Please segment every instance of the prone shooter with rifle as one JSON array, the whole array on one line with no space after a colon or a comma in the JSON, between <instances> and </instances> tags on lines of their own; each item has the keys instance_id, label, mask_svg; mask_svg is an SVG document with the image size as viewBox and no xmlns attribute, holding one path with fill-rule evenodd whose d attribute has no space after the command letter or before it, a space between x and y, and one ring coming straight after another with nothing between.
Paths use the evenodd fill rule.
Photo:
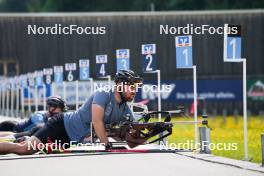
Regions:
<instances>
[{"instance_id":1,"label":"prone shooter with rifle","mask_svg":"<svg viewBox=\"0 0 264 176\"><path fill-rule=\"evenodd\" d=\"M105 124L110 123L120 123L129 120L133 121L133 115L127 103L132 101L136 94L136 90L137 86L141 85L143 80L141 77L131 70L119 70L115 76L115 81L116 85L114 89L98 91L91 95L85 103L79 109L74 112L61 113L53 117L40 129L36 132L26 141L20 144L8 142L0 142L0 154L16 153L21 155L28 154L32 154L38 152L39 148L31 146L39 146L44 145L51 141L54 143L57 141L64 146L69 147L72 142L76 143L80 143L90 134L91 128L90 123L92 123L96 133L101 143L104 143L107 148L111 147L105 129Z\"/></svg>"}]
</instances>

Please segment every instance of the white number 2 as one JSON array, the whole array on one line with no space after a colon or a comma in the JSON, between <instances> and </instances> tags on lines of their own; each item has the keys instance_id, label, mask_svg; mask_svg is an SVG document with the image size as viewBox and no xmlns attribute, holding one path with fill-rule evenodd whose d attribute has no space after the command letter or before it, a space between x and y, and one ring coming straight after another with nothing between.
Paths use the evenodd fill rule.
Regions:
<instances>
[{"instance_id":1,"label":"white number 2","mask_svg":"<svg viewBox=\"0 0 264 176\"><path fill-rule=\"evenodd\" d=\"M146 71L151 71L154 69L151 68L152 60L153 59L152 55L147 55L146 58L146 60L149 60L146 68Z\"/></svg>"}]
</instances>

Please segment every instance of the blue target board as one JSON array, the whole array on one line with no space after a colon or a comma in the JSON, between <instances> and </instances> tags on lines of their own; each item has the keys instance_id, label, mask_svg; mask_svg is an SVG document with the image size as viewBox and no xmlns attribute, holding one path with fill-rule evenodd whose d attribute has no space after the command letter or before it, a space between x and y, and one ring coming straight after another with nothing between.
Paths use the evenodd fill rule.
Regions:
<instances>
[{"instance_id":1,"label":"blue target board","mask_svg":"<svg viewBox=\"0 0 264 176\"><path fill-rule=\"evenodd\" d=\"M227 37L227 59L240 59L241 57L241 37Z\"/></svg>"},{"instance_id":2,"label":"blue target board","mask_svg":"<svg viewBox=\"0 0 264 176\"><path fill-rule=\"evenodd\" d=\"M224 36L228 37L226 39L226 54L227 60L237 59L241 59L241 25L228 25L227 28L227 34Z\"/></svg>"},{"instance_id":3,"label":"blue target board","mask_svg":"<svg viewBox=\"0 0 264 176\"><path fill-rule=\"evenodd\" d=\"M27 73L28 83L29 87L34 87L35 85L35 74L33 73Z\"/></svg>"},{"instance_id":4,"label":"blue target board","mask_svg":"<svg viewBox=\"0 0 264 176\"><path fill-rule=\"evenodd\" d=\"M83 81L88 80L89 80L90 76L90 63L88 59L81 59L83 60L79 60L79 69L80 67L79 72L79 80Z\"/></svg>"},{"instance_id":5,"label":"blue target board","mask_svg":"<svg viewBox=\"0 0 264 176\"><path fill-rule=\"evenodd\" d=\"M116 56L117 60L116 61L117 71L121 70L121 69L125 70L129 70L130 68L130 53L129 49L119 49L117 50L116 51Z\"/></svg>"},{"instance_id":6,"label":"blue target board","mask_svg":"<svg viewBox=\"0 0 264 176\"><path fill-rule=\"evenodd\" d=\"M75 80L76 78L76 72L77 68L76 63L66 63L65 66L65 71L67 76L66 77L67 81L68 81L70 82Z\"/></svg>"},{"instance_id":7,"label":"blue target board","mask_svg":"<svg viewBox=\"0 0 264 176\"><path fill-rule=\"evenodd\" d=\"M43 71L43 75L46 75L44 76L45 82L44 80L45 84L49 84L48 85L52 83L52 79L53 69L51 68L44 68Z\"/></svg>"},{"instance_id":8,"label":"blue target board","mask_svg":"<svg viewBox=\"0 0 264 176\"><path fill-rule=\"evenodd\" d=\"M36 86L42 86L43 84L43 72L41 71L37 71L35 72L36 76Z\"/></svg>"},{"instance_id":9,"label":"blue target board","mask_svg":"<svg viewBox=\"0 0 264 176\"><path fill-rule=\"evenodd\" d=\"M107 67L106 69L107 61L107 55L96 55L96 76L99 77L103 77L107 76Z\"/></svg>"},{"instance_id":10,"label":"blue target board","mask_svg":"<svg viewBox=\"0 0 264 176\"><path fill-rule=\"evenodd\" d=\"M143 64L143 71L146 72L155 71L157 69L157 65L156 50L156 44L146 44L142 45Z\"/></svg>"},{"instance_id":11,"label":"blue target board","mask_svg":"<svg viewBox=\"0 0 264 176\"><path fill-rule=\"evenodd\" d=\"M176 53L176 68L192 68L193 64L192 53L192 36L188 35L189 36L179 36L175 37Z\"/></svg>"},{"instance_id":12,"label":"blue target board","mask_svg":"<svg viewBox=\"0 0 264 176\"><path fill-rule=\"evenodd\" d=\"M63 81L63 66L54 66L54 82L57 83L62 83Z\"/></svg>"}]
</instances>

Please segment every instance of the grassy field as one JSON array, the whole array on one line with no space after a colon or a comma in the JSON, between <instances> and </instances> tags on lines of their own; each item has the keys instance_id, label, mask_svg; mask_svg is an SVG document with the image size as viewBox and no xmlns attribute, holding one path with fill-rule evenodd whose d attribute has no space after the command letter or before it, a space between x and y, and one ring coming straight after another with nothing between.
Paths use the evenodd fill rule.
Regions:
<instances>
[{"instance_id":1,"label":"grassy field","mask_svg":"<svg viewBox=\"0 0 264 176\"><path fill-rule=\"evenodd\" d=\"M212 128L211 133L211 143L217 144L218 143L225 143L227 150L213 150L212 152L214 155L223 156L236 159L243 159L244 155L243 134L243 118L239 116L236 120L233 116L228 116L224 122L222 117L209 118L209 126ZM264 117L251 117L248 121L248 142L249 160L257 163L261 163L261 142L260 137L261 133L264 133ZM188 140L193 142L194 138L194 124L176 124L173 129L173 134L169 138L169 143L186 143ZM230 150L231 146L228 146L228 142L229 144L233 143L237 146L237 150ZM184 120L193 120L190 118L174 118L173 121Z\"/></svg>"}]
</instances>

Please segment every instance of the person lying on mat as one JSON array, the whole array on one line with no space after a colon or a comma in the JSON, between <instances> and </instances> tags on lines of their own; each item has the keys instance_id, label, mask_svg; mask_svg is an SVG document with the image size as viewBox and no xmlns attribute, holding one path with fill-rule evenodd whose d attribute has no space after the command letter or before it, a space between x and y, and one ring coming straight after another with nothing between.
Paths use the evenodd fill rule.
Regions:
<instances>
[{"instance_id":1,"label":"person lying on mat","mask_svg":"<svg viewBox=\"0 0 264 176\"><path fill-rule=\"evenodd\" d=\"M59 96L50 96L52 97L48 97L46 102L48 109L48 111L38 111L31 115L28 119L21 122L11 121L5 121L0 123L0 131L4 131L5 132L0 132L0 137L6 136L9 135L14 135L14 133L17 133L31 131L32 129L36 129L36 126L42 126L47 122L49 117L53 116L58 113L65 112L67 111L67 106L64 100Z\"/></svg>"},{"instance_id":2,"label":"person lying on mat","mask_svg":"<svg viewBox=\"0 0 264 176\"><path fill-rule=\"evenodd\" d=\"M115 76L115 85L114 89L96 91L79 109L74 112L70 112L57 114L46 123L45 126L40 129L36 132L26 141L19 143L4 142L0 143L0 154L14 153L23 155L26 154L32 154L40 150L37 146L47 144L49 140L61 144L63 149L68 147L73 142L81 142L90 132L92 123L96 134L100 141L100 142L105 144L106 148L110 146L105 129L105 123L117 123L129 120L134 121L133 115L126 102L131 102L134 98L136 94L136 90L137 86L142 84L143 79L133 71L129 70L119 70Z\"/></svg>"},{"instance_id":3,"label":"person lying on mat","mask_svg":"<svg viewBox=\"0 0 264 176\"><path fill-rule=\"evenodd\" d=\"M65 102L61 97L57 96L52 96L47 99L46 104L47 102L48 111L38 111L33 114L30 118L22 122L5 121L1 123L0 124L0 129L5 130L0 132L0 142L6 141L15 142L23 141L25 138L26 140L25 136L31 136L42 127L43 127L45 123L47 123L48 119L56 114L64 112L68 111L67 110L67 106Z\"/></svg>"}]
</instances>

